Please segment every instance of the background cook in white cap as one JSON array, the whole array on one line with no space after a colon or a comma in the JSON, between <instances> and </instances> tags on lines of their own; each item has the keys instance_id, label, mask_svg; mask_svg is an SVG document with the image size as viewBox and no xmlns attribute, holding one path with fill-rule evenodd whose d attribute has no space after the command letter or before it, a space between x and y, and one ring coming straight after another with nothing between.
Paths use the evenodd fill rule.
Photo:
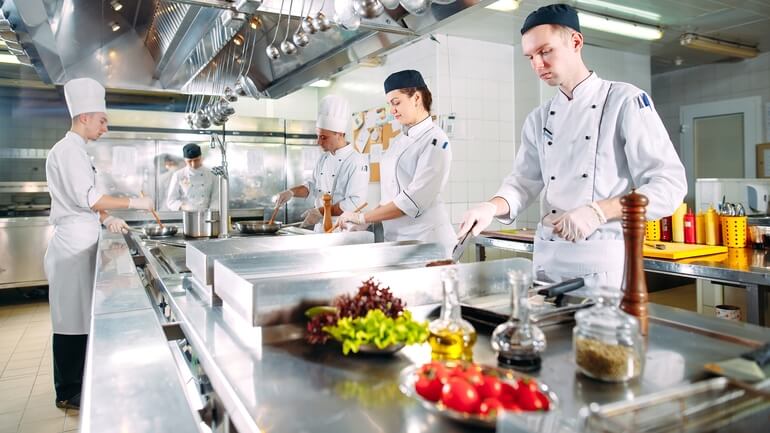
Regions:
<instances>
[{"instance_id":1,"label":"background cook in white cap","mask_svg":"<svg viewBox=\"0 0 770 433\"><path fill-rule=\"evenodd\" d=\"M51 201L50 222L54 227L54 233L48 245L44 260L44 265L49 284L49 299L53 332L53 363L57 407L78 408L87 340L91 319L91 305L97 246L100 230L100 222L113 232L119 232L128 228L124 220L108 215L107 210L129 208L150 210L154 205L150 198L122 198L101 194L95 187L95 170L85 149L88 140L96 140L108 130L105 101L105 90L95 79L79 78L67 82L64 87L65 98L72 119L71 128L61 140L54 145L46 160L46 175Z\"/></svg>"},{"instance_id":2,"label":"background cook in white cap","mask_svg":"<svg viewBox=\"0 0 770 433\"><path fill-rule=\"evenodd\" d=\"M321 100L316 124L317 128L318 144L324 151L315 167L312 177L302 184L279 193L276 199L276 206L281 206L294 197L309 197L314 199L314 206L303 214L304 220L303 225L314 225L319 232L322 218L323 204L322 196L327 193L332 196L332 215L337 216L346 211L352 212L359 206L365 203L369 179L368 159L356 150L353 145L346 142L346 133L351 117L349 105L345 99L336 95L328 95Z\"/></svg>"}]
</instances>

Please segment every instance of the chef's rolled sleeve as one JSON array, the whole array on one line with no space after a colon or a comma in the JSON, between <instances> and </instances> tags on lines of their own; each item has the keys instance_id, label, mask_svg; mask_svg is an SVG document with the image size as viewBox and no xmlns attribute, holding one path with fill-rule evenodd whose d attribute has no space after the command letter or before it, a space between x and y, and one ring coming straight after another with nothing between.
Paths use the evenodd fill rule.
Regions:
<instances>
[{"instance_id":1,"label":"chef's rolled sleeve","mask_svg":"<svg viewBox=\"0 0 770 433\"><path fill-rule=\"evenodd\" d=\"M649 201L646 211L647 219L652 220L671 215L682 202L687 192L687 184L685 170L664 126L647 95L640 96L648 105L638 103L636 98L627 100L622 109L619 121L626 156L630 173L637 192L646 196Z\"/></svg>"},{"instance_id":2,"label":"chef's rolled sleeve","mask_svg":"<svg viewBox=\"0 0 770 433\"><path fill-rule=\"evenodd\" d=\"M494 195L503 199L508 203L509 209L508 215L499 215L496 219L505 224L511 224L522 211L527 208L540 193L544 186L540 165L539 157L535 139L535 123L533 117L534 113L527 118L522 133L522 145L517 153L512 172L504 179L502 185Z\"/></svg>"},{"instance_id":3,"label":"chef's rolled sleeve","mask_svg":"<svg viewBox=\"0 0 770 433\"><path fill-rule=\"evenodd\" d=\"M427 145L420 155L418 161L413 179L393 200L394 204L405 214L413 218L418 217L435 203L444 185L448 179L452 156L450 146ZM433 140L440 143L440 140Z\"/></svg>"}]
</instances>

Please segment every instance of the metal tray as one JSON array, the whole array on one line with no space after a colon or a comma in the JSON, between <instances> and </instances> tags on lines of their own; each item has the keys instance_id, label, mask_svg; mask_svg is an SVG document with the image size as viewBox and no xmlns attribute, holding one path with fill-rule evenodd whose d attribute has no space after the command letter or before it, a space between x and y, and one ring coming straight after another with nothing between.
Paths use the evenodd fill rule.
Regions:
<instances>
[{"instance_id":1,"label":"metal tray","mask_svg":"<svg viewBox=\"0 0 770 433\"><path fill-rule=\"evenodd\" d=\"M415 390L415 384L418 380L420 365L413 365L403 369L399 376L399 389L406 395L418 401L428 411L465 424L490 429L494 429L496 425L496 417L485 417L480 415L464 413L448 408L439 402L432 402L421 397ZM483 374L494 374L503 381L510 382L519 379L533 379L532 377L513 370L481 365ZM539 390L549 399L549 411L543 412L523 412L529 416L533 416L549 414L558 409L558 397L550 390L548 386L537 380ZM444 363L449 367L453 367L461 362L448 361Z\"/></svg>"}]
</instances>

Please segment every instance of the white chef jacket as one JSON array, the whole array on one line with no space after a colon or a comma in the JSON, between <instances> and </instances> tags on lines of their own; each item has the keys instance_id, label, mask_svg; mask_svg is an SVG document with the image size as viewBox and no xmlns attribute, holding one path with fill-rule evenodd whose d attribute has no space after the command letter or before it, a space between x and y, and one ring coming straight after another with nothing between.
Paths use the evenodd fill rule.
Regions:
<instances>
[{"instance_id":1,"label":"white chef jacket","mask_svg":"<svg viewBox=\"0 0 770 433\"><path fill-rule=\"evenodd\" d=\"M561 92L527 116L522 133L522 143L515 160L513 171L504 181L496 195L506 200L511 214L499 220L508 224L542 192L541 215L556 216L589 203L622 195L634 188L650 200L646 210L648 219L657 219L671 214L682 201L687 190L684 168L648 95L631 84L602 80L593 73L574 88L571 101ZM612 274L602 282L612 286L620 287L624 263L624 245L620 220L606 223L584 241L570 242L552 233L552 227L541 220L536 233L534 255L535 271L555 281L578 276L590 277L599 274Z\"/></svg>"},{"instance_id":2,"label":"white chef jacket","mask_svg":"<svg viewBox=\"0 0 770 433\"><path fill-rule=\"evenodd\" d=\"M95 188L95 170L85 149L86 141L79 135L70 131L50 151L46 161L46 178L51 198L51 208L49 221L54 227L54 232L45 254L44 267L49 284L49 299L53 332L57 334L74 335L88 334L91 320L91 309L97 246L100 232L99 214L90 209L102 196Z\"/></svg>"},{"instance_id":3,"label":"white chef jacket","mask_svg":"<svg viewBox=\"0 0 770 433\"><path fill-rule=\"evenodd\" d=\"M208 168L202 167L195 171L186 165L174 173L171 178L166 199L166 204L171 211L184 210L199 211L217 207L218 184L215 176Z\"/></svg>"},{"instance_id":4,"label":"white chef jacket","mask_svg":"<svg viewBox=\"0 0 770 433\"><path fill-rule=\"evenodd\" d=\"M440 196L449 178L452 154L450 145L446 134L428 118L405 130L394 140L383 154L381 161L381 206L392 201L406 215L390 220L383 221L384 237L385 241L415 240L438 243L445 247L448 256L457 240L446 208Z\"/></svg>"},{"instance_id":5,"label":"white chef jacket","mask_svg":"<svg viewBox=\"0 0 770 433\"><path fill-rule=\"evenodd\" d=\"M312 177L303 184L309 191L309 198L313 199L315 207L323 207L323 194L331 194L333 205L339 203L341 210L351 212L366 202L369 179L369 167L367 158L356 150L353 145L348 144L334 152L324 152L315 166Z\"/></svg>"}]
</instances>

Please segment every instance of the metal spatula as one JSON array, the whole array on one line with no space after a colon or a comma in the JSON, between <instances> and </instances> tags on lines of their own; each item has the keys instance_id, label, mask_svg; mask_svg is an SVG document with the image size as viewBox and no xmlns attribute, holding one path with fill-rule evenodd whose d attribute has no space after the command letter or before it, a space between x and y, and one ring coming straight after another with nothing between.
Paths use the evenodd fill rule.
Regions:
<instances>
[{"instance_id":1,"label":"metal spatula","mask_svg":"<svg viewBox=\"0 0 770 433\"><path fill-rule=\"evenodd\" d=\"M452 251L452 255L451 257L453 261L457 263L461 258L469 241L473 238L472 233L474 226L475 228L475 222L465 235L460 240L455 246Z\"/></svg>"}]
</instances>

